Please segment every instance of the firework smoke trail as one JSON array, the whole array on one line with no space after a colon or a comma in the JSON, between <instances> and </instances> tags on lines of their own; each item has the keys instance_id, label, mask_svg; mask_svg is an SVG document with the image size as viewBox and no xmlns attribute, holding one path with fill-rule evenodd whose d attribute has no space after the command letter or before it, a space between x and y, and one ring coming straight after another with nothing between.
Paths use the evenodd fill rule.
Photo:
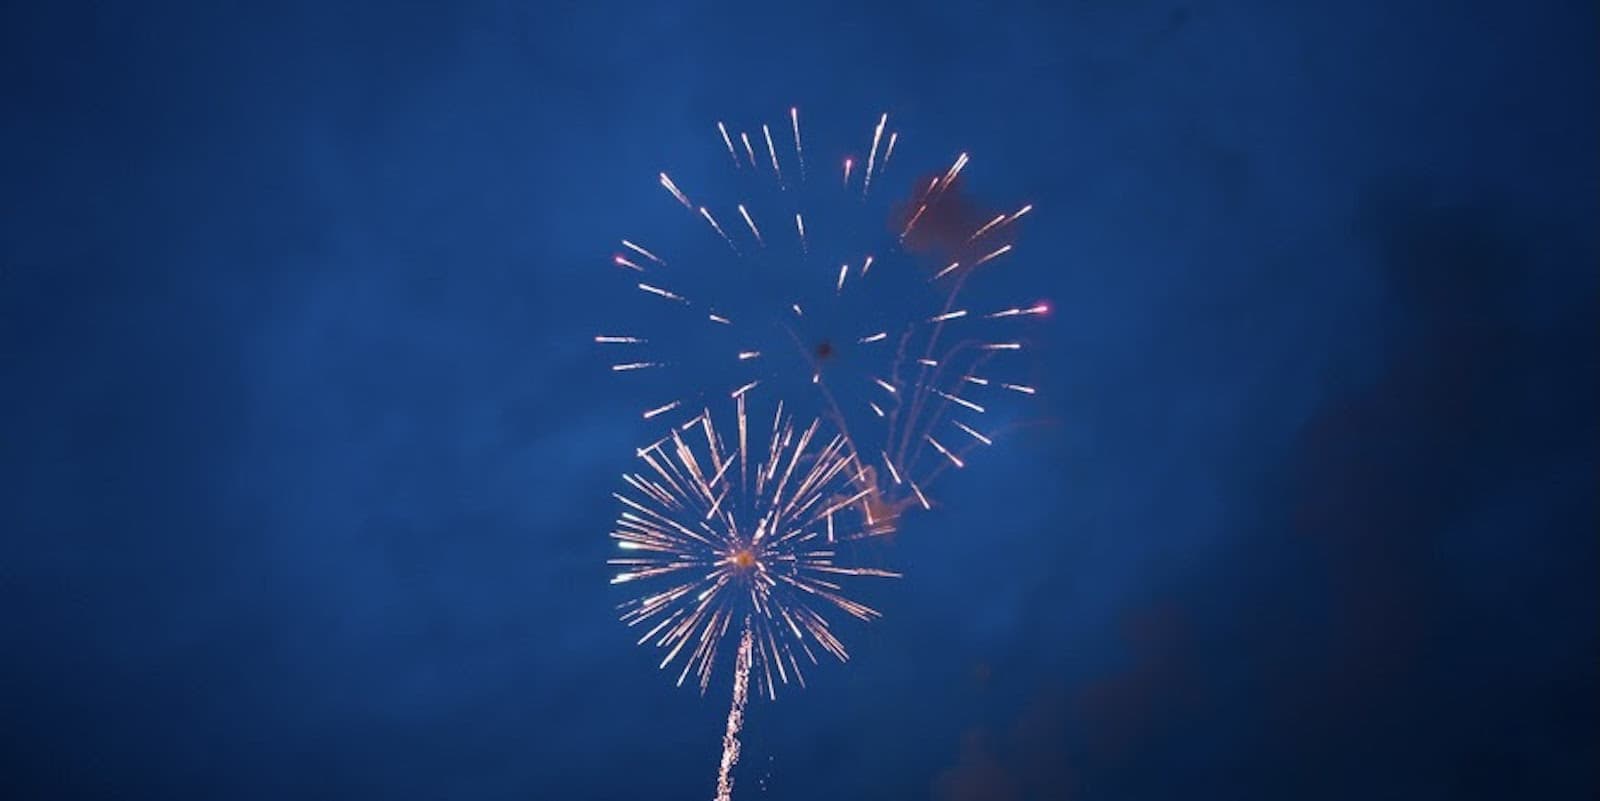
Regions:
<instances>
[{"instance_id":1,"label":"firework smoke trail","mask_svg":"<svg viewBox=\"0 0 1600 801\"><path fill-rule=\"evenodd\" d=\"M944 469L960 466L967 449L992 444L994 429L981 421L992 394L1032 395L1032 387L1005 374L979 373L981 367L1022 343L1008 329L992 327L1044 313L1044 305L962 298L963 289L973 272L987 272L1014 248L1006 230L1034 207L973 221L956 236L952 260L915 292L905 285L894 295L884 294L897 281L922 283L909 251L930 229L950 237L949 226L963 214L946 206L960 200L957 181L971 161L963 152L918 186L886 242L869 243L847 239L856 224L877 222L864 203L873 184L888 182L891 157L904 151L885 113L863 130L864 165L844 158L844 206L813 209L803 199L840 186L838 175L808 187L798 108L789 107L789 137L760 122L737 131L718 120L711 141L733 164L741 196L700 205L664 172L656 176L662 188L726 248L721 254L669 254L674 264L691 264L694 269L673 271L660 256L629 239L614 260L640 292L691 312L664 336L621 329L603 340L619 357L608 360L612 372L629 375L676 375L682 366L707 357L671 350L675 335L706 338L687 327L707 321L727 328L698 351L727 346L729 358L714 368L727 371L725 389L785 377L791 366L804 371L820 409L845 439L844 453L859 458L854 481L894 508L912 503L929 505L923 490ZM674 427L698 408L700 393L678 389L650 400L646 418ZM784 280L812 273L829 298L804 295L753 311L743 307ZM687 285L720 259L734 259L726 277L772 276L768 285L739 296L719 277L709 286ZM830 362L831 342L850 345L853 357ZM765 339L775 326L788 334L783 348ZM864 209L855 219L838 212L858 206ZM633 319L653 319L661 312L652 309ZM879 488L877 474L898 479ZM882 300L878 307L863 306L863 298ZM948 452L934 450L930 442L944 442ZM727 306L714 305L715 298L733 299ZM890 324L873 318L886 315L898 319ZM805 366L791 364L797 350ZM1009 356L995 365L1011 367ZM840 224L850 229L840 240Z\"/></svg>"},{"instance_id":2,"label":"firework smoke trail","mask_svg":"<svg viewBox=\"0 0 1600 801\"><path fill-rule=\"evenodd\" d=\"M948 468L964 468L963 455L974 447L993 445L993 439L950 415L952 405L983 415L985 408L959 396L962 384L986 387L992 384L1021 394L1032 395L1037 391L1031 386L990 381L977 375L997 353L1023 349L1019 342L968 340L940 350L939 345L946 323L968 316L969 310L958 307L961 293L969 278L981 267L1012 251L1012 243L990 248L981 247L985 237L996 235L1033 210L1031 203L1010 214L999 214L966 237L963 247L978 247L984 254L965 264L957 259L933 275L932 282L939 283L953 274L942 311L928 320L930 326L922 356L916 360L918 375L914 384L922 390L911 396L905 420L896 419L891 440L898 442L892 453L882 454L892 470L895 461L907 468L921 459L930 444L944 460L923 478L928 485ZM919 206L905 229L907 233L924 212L937 206L946 191L970 160L963 152L945 173L927 186ZM928 432L946 418L971 441L954 453L940 444ZM987 320L1048 315L1049 304L1037 303L1024 307L1016 306L978 316ZM904 363L909 337L902 341L897 366ZM922 506L929 506L919 487L912 483L912 488ZM964 362L958 358L967 353L975 353ZM940 390L940 386L951 386L955 393Z\"/></svg>"},{"instance_id":3,"label":"firework smoke trail","mask_svg":"<svg viewBox=\"0 0 1600 801\"><path fill-rule=\"evenodd\" d=\"M723 749L718 779L716 801L730 801L732 789L731 771L737 763L740 753L739 736L743 727L744 712L748 695L749 676L752 659L752 630L748 619L744 622L739 649L737 653L733 693L723 740Z\"/></svg>"}]
</instances>

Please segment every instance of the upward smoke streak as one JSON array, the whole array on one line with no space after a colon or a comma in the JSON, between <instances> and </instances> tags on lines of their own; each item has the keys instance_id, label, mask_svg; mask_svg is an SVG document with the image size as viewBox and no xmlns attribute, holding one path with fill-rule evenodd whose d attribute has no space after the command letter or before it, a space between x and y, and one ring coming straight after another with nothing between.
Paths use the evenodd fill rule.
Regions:
<instances>
[{"instance_id":1,"label":"upward smoke streak","mask_svg":"<svg viewBox=\"0 0 1600 801\"><path fill-rule=\"evenodd\" d=\"M723 748L718 779L716 801L730 801L732 789L732 769L737 763L740 753L739 736L742 730L744 715L748 694L749 675L752 659L752 630L748 620L746 620L738 652L732 700L723 739Z\"/></svg>"}]
</instances>

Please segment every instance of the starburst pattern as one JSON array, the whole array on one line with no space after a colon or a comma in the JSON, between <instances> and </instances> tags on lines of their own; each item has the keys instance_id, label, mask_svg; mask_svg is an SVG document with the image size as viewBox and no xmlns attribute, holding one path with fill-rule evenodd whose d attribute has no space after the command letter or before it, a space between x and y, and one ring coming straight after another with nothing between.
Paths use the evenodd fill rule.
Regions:
<instances>
[{"instance_id":1,"label":"starburst pattern","mask_svg":"<svg viewBox=\"0 0 1600 801\"><path fill-rule=\"evenodd\" d=\"M732 695L719 770L717 799L730 798L751 675L769 698L776 699L779 683L804 682L804 666L817 664L819 651L845 662L849 654L826 617L830 610L865 622L880 616L874 608L846 597L839 581L851 577L899 577L889 570L844 564L839 549L884 530L873 518L865 490L855 490L850 471L861 469L838 433L823 444L821 419L799 429L778 402L769 432L753 426L746 407L748 392L735 396L736 440L725 441L708 409L637 454L645 468L623 476L628 489L615 495L623 506L612 535L627 556L613 558L614 584L645 582L663 585L618 607L629 627L648 627L638 641L664 648L663 670L682 658L677 680L681 686L693 673L703 694L709 687L723 642L737 636Z\"/></svg>"},{"instance_id":2,"label":"starburst pattern","mask_svg":"<svg viewBox=\"0 0 1600 801\"><path fill-rule=\"evenodd\" d=\"M812 176L810 134L803 135L798 109L790 109L785 121L736 130L718 121L715 138L730 171L727 180L695 179L710 192L735 196L706 201L664 172L656 177L668 201L696 231L669 238L664 249L625 238L612 260L638 304L618 305L615 329L596 338L612 371L627 374L647 400L640 413L664 428L680 426L707 397L762 386L823 417L844 437L844 455L857 457L856 480L883 517L911 505L929 506L925 488L943 470L965 467L967 450L992 444L996 426L985 421L990 409L1008 399L1035 395L1034 385L1019 376L1016 354L1028 346L1024 323L1049 313L1048 303L972 293L972 278L1013 258L1015 228L1033 205L998 214L977 211L959 189L971 159L963 152L928 177L894 173L908 148L881 114L861 142L866 157L844 156L837 171ZM897 179L909 192L886 192Z\"/></svg>"},{"instance_id":3,"label":"starburst pattern","mask_svg":"<svg viewBox=\"0 0 1600 801\"><path fill-rule=\"evenodd\" d=\"M678 684L694 675L702 692L709 686L723 641L747 628L754 634L753 664L762 693L775 698L779 684L804 681L804 664L816 664L821 652L846 661L848 651L833 631L825 612L837 612L865 622L877 618L877 610L847 597L838 581L851 577L895 577L898 573L842 563L840 549L882 530L865 502L868 491L856 489L851 477L859 467L838 433L822 442L823 421L815 419L801 429L778 403L769 432L753 431L744 393L735 398L737 435L729 443L706 411L637 454L644 468L624 476L628 491L615 494L622 506L612 537L627 555L612 559L615 584L646 582L662 585L620 607L624 624L644 629L639 644L651 643L664 650L663 670L679 661Z\"/></svg>"}]
</instances>

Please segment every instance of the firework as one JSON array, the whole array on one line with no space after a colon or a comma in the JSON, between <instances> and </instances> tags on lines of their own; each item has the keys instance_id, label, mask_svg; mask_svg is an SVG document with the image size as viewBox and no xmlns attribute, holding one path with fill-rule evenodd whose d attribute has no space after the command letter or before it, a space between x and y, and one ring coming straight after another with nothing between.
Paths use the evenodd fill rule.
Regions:
<instances>
[{"instance_id":1,"label":"firework","mask_svg":"<svg viewBox=\"0 0 1600 801\"><path fill-rule=\"evenodd\" d=\"M870 606L846 597L840 582L853 577L898 577L888 570L847 564L840 553L881 530L851 476L861 468L840 433L825 437L821 419L799 428L780 402L772 416L747 414L747 392L736 397L734 429L724 435L707 410L637 454L643 467L623 477L628 489L614 495L623 506L612 536L625 555L609 561L618 571L612 584L649 583L652 590L619 606L623 623L643 630L638 642L665 650L660 668L675 668L680 686L693 675L703 694L710 685L726 640L739 641L733 661L733 692L719 777L719 797L727 797L752 675L759 693L775 699L780 684L804 683L804 667L818 663L820 652L845 662L849 654L830 625L829 612L869 622L880 614ZM771 419L771 430L762 430L761 419Z\"/></svg>"},{"instance_id":2,"label":"firework","mask_svg":"<svg viewBox=\"0 0 1600 801\"><path fill-rule=\"evenodd\" d=\"M798 110L789 108L786 121L738 127L719 120L707 144L722 155L727 176L678 181L664 172L657 176L672 228L650 232L659 242L625 238L612 261L623 281L613 328L596 337L608 367L636 384L644 401L640 413L663 431L681 426L708 398L761 386L791 400L798 411L826 418L844 437L843 453L857 458L857 489L871 489L869 502L883 518L909 506L929 506L925 489L942 471L964 467L964 452L994 442L990 408L1035 393L1016 355L1028 345L1026 323L1049 312L1045 303L986 293L975 276L1009 267L1019 220L1033 209L1028 204L1000 214L981 213L960 188L970 158L964 152L923 174L902 170L913 154L885 113L862 127L856 146L813 182L808 167L827 139L802 128Z\"/></svg>"}]
</instances>

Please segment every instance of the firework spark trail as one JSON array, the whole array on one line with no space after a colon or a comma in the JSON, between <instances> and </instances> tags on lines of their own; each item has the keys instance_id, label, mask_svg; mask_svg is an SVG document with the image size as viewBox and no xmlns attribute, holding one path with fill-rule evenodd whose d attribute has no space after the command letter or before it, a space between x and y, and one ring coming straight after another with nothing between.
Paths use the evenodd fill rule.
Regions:
<instances>
[{"instance_id":1,"label":"firework spark trail","mask_svg":"<svg viewBox=\"0 0 1600 801\"><path fill-rule=\"evenodd\" d=\"M723 738L723 749L718 778L717 801L730 801L732 789L731 771L736 764L740 754L739 736L742 729L748 694L749 675L752 661L752 628L748 619L744 623L739 649L737 653L733 694Z\"/></svg>"},{"instance_id":2,"label":"firework spark trail","mask_svg":"<svg viewBox=\"0 0 1600 801\"><path fill-rule=\"evenodd\" d=\"M755 154L750 142L747 132L741 132L740 136L751 167L754 168L757 166Z\"/></svg>"},{"instance_id":3,"label":"firework spark trail","mask_svg":"<svg viewBox=\"0 0 1600 801\"><path fill-rule=\"evenodd\" d=\"M828 531L834 541L859 540L876 534L860 520L868 515L865 492L854 489L854 463L840 434L825 434L819 418L800 428L779 403L765 447L760 434L752 436L746 390L735 394L739 433L737 450L729 450L707 410L639 454L646 469L624 476L633 494L615 494L624 507L611 535L627 556L610 560L619 569L612 584L661 579L673 584L620 605L627 626L652 625L639 640L667 650L661 668L683 659L678 684L695 675L703 694L716 667L720 641L734 619L749 620L759 684L768 696L776 699L777 683L805 682L797 652L816 662L813 645L844 661L849 657L823 613L831 609L865 622L880 616L876 610L846 597L834 577L898 577L898 573L839 563L839 552L816 541ZM684 434L697 426L703 434L703 447L693 444L701 437ZM754 493L747 491L750 473L755 475Z\"/></svg>"},{"instance_id":4,"label":"firework spark trail","mask_svg":"<svg viewBox=\"0 0 1600 801\"><path fill-rule=\"evenodd\" d=\"M693 205L690 201L678 188L666 173L663 172L659 174L659 182L665 188L686 208L693 210Z\"/></svg>"},{"instance_id":5,"label":"firework spark trail","mask_svg":"<svg viewBox=\"0 0 1600 801\"><path fill-rule=\"evenodd\" d=\"M908 303L906 310L926 301L928 308L906 319L862 322L860 330L848 330L854 306L807 295L782 299L794 318L730 307L739 324L731 323L728 309L691 299L721 297L722 285L688 284L699 272L682 273L669 279L642 275L668 263L661 256L626 239L612 262L647 282L634 283L638 290L695 310L700 320L728 326L729 363L747 365L732 394L743 393L786 363L770 342L752 339L770 322L787 331L808 365L806 376L818 390L825 417L844 439L843 453L873 465L884 477L899 476L925 507L933 476L952 463L947 454L924 462L932 442L962 442L969 446L990 444L993 427L954 415L981 410L990 392L1003 391L1012 396L1036 394L1032 384L1007 381L1006 373L975 375L987 360L1022 346L982 327L988 322L1047 314L1047 305L955 303L969 277L1011 251L1013 244L998 234L1034 209L1031 204L973 222L953 260L933 275L926 299ZM731 198L744 228L722 226L707 206L696 205L663 171L659 183L747 267L792 266L825 272L830 296L860 298L884 285L864 283L875 260L867 250L889 257L886 280L903 280L909 235L923 233L915 226L948 225L949 216L941 207L956 197L955 184L971 161L965 151L920 183L910 197L898 240L848 253L835 253L829 216L822 209L814 242L805 215L812 213L800 196L806 167L797 107L789 107L793 153L780 155L770 122L731 127L718 120L715 140L748 180L759 179L784 195ZM857 195L850 179L861 173L860 198L868 198L872 184L887 181L889 162L898 151L898 132L887 129L887 113L873 123L871 137L858 144L869 152L861 165L844 158L844 196ZM634 347L625 358L607 358L609 369L615 373L676 375L687 362L683 355L658 353L665 336L631 337L616 335L595 341ZM701 393L676 388L665 398L678 398L646 412L676 426L684 413L693 413ZM871 347L861 358L825 365L836 341ZM857 468L856 486L878 486L874 471ZM677 262L699 267L706 255L668 254ZM891 505L911 502L903 488L895 491ZM794 228L772 222L793 213ZM901 343L897 349L882 341L892 337ZM827 332L819 345L812 331ZM847 330L826 331L841 321ZM950 448L958 458L967 448Z\"/></svg>"},{"instance_id":6,"label":"firework spark trail","mask_svg":"<svg viewBox=\"0 0 1600 801\"><path fill-rule=\"evenodd\" d=\"M699 209L700 215L707 221L716 232L728 245L732 249L737 253L738 249L730 236L726 233L706 207L702 206Z\"/></svg>"},{"instance_id":7,"label":"firework spark trail","mask_svg":"<svg viewBox=\"0 0 1600 801\"><path fill-rule=\"evenodd\" d=\"M923 214L940 200L969 162L969 154L962 152L943 176L932 179L924 191L921 204L901 234L902 241ZM875 163L888 114L882 114L875 128L866 168L863 173L863 197L868 192L873 174L884 170L898 140L898 132L892 132L881 162ZM966 310L950 311L965 280L964 275L950 291L942 313L926 320L934 326L926 356L917 362L925 367L938 367L938 362L930 358L944 323L966 316ZM926 403L930 391L946 400L974 411L984 411L981 406L943 392L929 384L919 382L911 398L911 423L915 422ZM845 433L847 443L853 456L860 454L845 422L843 413L828 387L820 384L821 371L813 367L813 383L819 383L833 417ZM969 242L976 240L988 230L1007 225L1029 212L1033 206L1027 205L1011 215L1001 215L970 237ZM904 458L907 447L914 441L916 426L908 423L898 434L903 444L897 451ZM1009 243L980 258L973 264L973 269L1011 250ZM916 443L931 442L952 463L961 467L961 459L947 451L929 435ZM891 394L898 394L896 385L874 376L870 380ZM896 439L895 425L901 421L897 412L891 418L889 440ZM912 487L922 505L927 508L930 504L914 481ZM934 277L935 281L962 265L955 261ZM845 159L844 183L848 186L853 161ZM875 402L867 404L879 418L886 417L884 410ZM885 466L898 478L893 461L884 453ZM842 290L846 272L841 269L835 289ZM1001 384L1015 391L1031 394L1030 388ZM893 371L896 375L904 355L904 342ZM871 335L858 341L863 344L880 339L882 335ZM979 441L989 445L993 440L973 432ZM872 263L869 256L862 268L863 277ZM1015 310L1016 314L1036 313L1032 310ZM952 421L966 431L973 431L958 421ZM990 315L987 319L1013 315ZM905 337L910 338L913 332L908 330ZM934 422L942 418L935 413Z\"/></svg>"},{"instance_id":8,"label":"firework spark trail","mask_svg":"<svg viewBox=\"0 0 1600 801\"><path fill-rule=\"evenodd\" d=\"M888 452L881 454L893 477L898 478L896 463L906 467L919 463L924 445L931 445L945 460L923 477L923 484L931 483L948 467L964 467L961 457L968 448L953 453L929 433L948 417L948 406L955 405L977 413L985 411L982 406L940 389L945 369L968 343L950 350L937 360L933 358L946 323L968 316L966 309L952 310L971 270L960 275L947 293L943 312L925 321L930 324L924 356L915 360L921 369L903 417L899 407L891 416L889 442L898 442L892 458ZM954 381L986 386L992 383L970 373L985 364L995 351L1020 349L1019 343L988 343L978 346L981 355L967 365L967 373L956 372ZM1014 307L987 315L983 319L1039 315L1049 312L1046 304L1036 304L1028 308ZM957 419L950 419L950 423L982 445L992 445L993 440ZM913 480L910 485L917 501L926 509L930 504L921 486ZM980 258L973 266L978 266L1010 251L1011 245L1006 245ZM908 330L897 356L895 375L906 360L905 348L913 333ZM1009 216L1001 214L1000 225L1008 224L1031 210L1031 204ZM1035 394L1033 387L1002 383L1001 387L1024 394ZM932 280L937 280L962 266L958 260L942 270ZM967 161L963 155L947 174L946 180L951 179ZM943 401L930 410L934 397ZM882 412L874 404L874 411L881 416ZM928 204L937 204L937 197Z\"/></svg>"},{"instance_id":9,"label":"firework spark trail","mask_svg":"<svg viewBox=\"0 0 1600 801\"><path fill-rule=\"evenodd\" d=\"M879 145L887 120L886 112L881 117L874 131L867 167L864 174L863 197L870 192L871 179L874 171L874 166Z\"/></svg>"},{"instance_id":10,"label":"firework spark trail","mask_svg":"<svg viewBox=\"0 0 1600 801\"><path fill-rule=\"evenodd\" d=\"M941 362L931 358L946 322L966 315L964 311L951 311L968 279L977 268L1011 251L1013 246L1005 244L986 253L958 275L950 287L943 313L931 319L933 325L924 357L916 361L924 368L916 384L921 390L912 396L910 418L900 432L900 446L895 452L902 465L917 461L923 443L939 445L930 438L916 439L916 432L931 430L946 413L945 409L952 403L981 413L982 408L938 389ZM908 233L919 215L936 204L970 159L963 152L942 178L936 178L927 186L926 199L905 229ZM1016 341L978 344L981 354L957 380L983 385L991 383L970 374L997 352L1022 349ZM1033 204L1027 204L1010 214L998 215L977 229L965 241L969 245L989 234L1007 227L1033 210ZM1048 304L1039 303L1028 307L1014 307L983 316L986 319L1042 315L1049 312ZM927 417L928 421L919 430L916 423L923 415L931 399L928 390L945 401ZM992 440L957 420L952 420L953 424L985 446L992 444ZM1001 382L999 387L1030 396L1037 392L1033 387ZM961 267L959 259L939 271L932 280L937 281ZM940 451L959 467L959 461L939 446ZM925 479L931 481L945 466L941 466ZM947 363L960 346L944 356ZM918 497L926 507L926 500L918 489ZM907 449L917 447L908 454Z\"/></svg>"},{"instance_id":11,"label":"firework spark trail","mask_svg":"<svg viewBox=\"0 0 1600 801\"><path fill-rule=\"evenodd\" d=\"M754 221L751 217L743 204L739 204L737 208L741 216L747 224L758 245L764 247L765 243L762 237L759 229Z\"/></svg>"},{"instance_id":12,"label":"firework spark trail","mask_svg":"<svg viewBox=\"0 0 1600 801\"><path fill-rule=\"evenodd\" d=\"M723 122L719 121L717 125L718 130L724 142L736 168L742 169L742 165L740 165L737 154Z\"/></svg>"},{"instance_id":13,"label":"firework spark trail","mask_svg":"<svg viewBox=\"0 0 1600 801\"><path fill-rule=\"evenodd\" d=\"M790 111L797 162L801 173L801 180L803 181L805 177L805 166L802 149L797 107L791 107Z\"/></svg>"},{"instance_id":14,"label":"firework spark trail","mask_svg":"<svg viewBox=\"0 0 1600 801\"><path fill-rule=\"evenodd\" d=\"M772 137L768 126L764 123L762 126L763 135L766 141L767 147L774 173L781 185L782 179L782 175Z\"/></svg>"}]
</instances>

